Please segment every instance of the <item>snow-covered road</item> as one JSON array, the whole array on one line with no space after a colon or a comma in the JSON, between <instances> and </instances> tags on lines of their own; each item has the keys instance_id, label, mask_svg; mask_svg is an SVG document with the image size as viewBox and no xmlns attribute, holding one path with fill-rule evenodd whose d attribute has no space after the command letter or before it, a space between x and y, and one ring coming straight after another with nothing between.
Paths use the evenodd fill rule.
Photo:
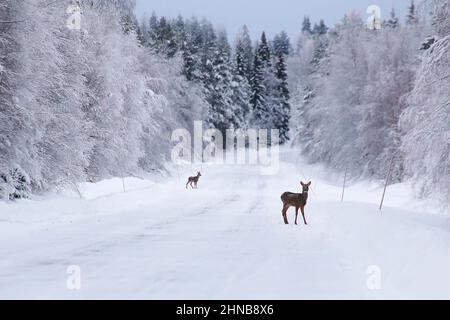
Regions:
<instances>
[{"instance_id":1,"label":"snow-covered road","mask_svg":"<svg viewBox=\"0 0 450 320\"><path fill-rule=\"evenodd\" d=\"M320 298L450 298L450 221L446 215L429 213L408 202L409 194L399 186L393 186L388 190L385 207L381 216L377 205L382 191L377 185L357 182L346 190L346 201L340 202L340 185L331 183L322 170L301 163L283 162L277 176L259 176L257 168L248 166L203 166L198 190L185 190L185 175L198 168L182 172L180 181L176 176L161 183L140 182L139 186L132 182L127 192L105 193L81 200L71 196L56 196L10 204L0 203L0 298L173 298L178 299L253 298L281 299ZM312 188L305 214L309 225L283 225L280 196L283 191L300 192L299 180L303 178L312 179ZM72 265L80 266L81 274L81 290L68 290L66 269ZM292 207L289 212L290 224L294 215Z\"/></svg>"}]
</instances>

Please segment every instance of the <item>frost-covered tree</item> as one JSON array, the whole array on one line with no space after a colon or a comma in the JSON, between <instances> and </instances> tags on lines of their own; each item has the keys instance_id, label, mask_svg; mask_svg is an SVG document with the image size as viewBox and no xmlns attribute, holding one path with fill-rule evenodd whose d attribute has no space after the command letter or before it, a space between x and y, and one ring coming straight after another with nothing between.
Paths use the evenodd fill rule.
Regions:
<instances>
[{"instance_id":1,"label":"frost-covered tree","mask_svg":"<svg viewBox=\"0 0 450 320\"><path fill-rule=\"evenodd\" d=\"M247 27L244 25L237 34L235 44L236 42L234 53L234 67L232 87L233 91L233 105L238 109L236 110L241 116L241 122L237 127L243 128L248 126L251 115L251 104L250 100L252 93L251 82L253 50L251 41Z\"/></svg>"},{"instance_id":2,"label":"frost-covered tree","mask_svg":"<svg viewBox=\"0 0 450 320\"><path fill-rule=\"evenodd\" d=\"M251 80L251 72L254 58L252 42L250 37L248 28L244 25L239 31L236 36L235 45L235 61L238 75L242 77L246 77L248 82L252 81Z\"/></svg>"},{"instance_id":3,"label":"frost-covered tree","mask_svg":"<svg viewBox=\"0 0 450 320\"><path fill-rule=\"evenodd\" d=\"M183 18L181 15L177 15L179 16L173 21L172 22L172 29L174 33L174 40L178 47L179 47L187 41L187 37L185 27L185 23Z\"/></svg>"},{"instance_id":4,"label":"frost-covered tree","mask_svg":"<svg viewBox=\"0 0 450 320\"><path fill-rule=\"evenodd\" d=\"M286 32L282 31L281 33L277 34L272 42L273 50L274 54L277 56L280 54L286 55L290 55L291 47L289 38Z\"/></svg>"},{"instance_id":5,"label":"frost-covered tree","mask_svg":"<svg viewBox=\"0 0 450 320\"><path fill-rule=\"evenodd\" d=\"M154 11L152 14L149 20L148 29L148 34L146 43L149 47L154 49L155 50L157 49L158 45L158 37L159 19Z\"/></svg>"},{"instance_id":6,"label":"frost-covered tree","mask_svg":"<svg viewBox=\"0 0 450 320\"><path fill-rule=\"evenodd\" d=\"M252 91L251 101L252 109L252 116L251 123L254 127L269 129L280 129L281 135L281 142L285 142L288 138L287 133L289 130L288 126L289 118L289 94L287 84L287 78L284 54L283 50L278 50L278 56L273 59L273 54L270 49L264 31L259 42L256 49L251 83Z\"/></svg>"},{"instance_id":7,"label":"frost-covered tree","mask_svg":"<svg viewBox=\"0 0 450 320\"><path fill-rule=\"evenodd\" d=\"M264 65L258 53L254 54L254 60L252 72L251 85L251 97L250 101L252 108L252 117L251 121L252 125L257 125L264 122L266 111L265 87L264 84Z\"/></svg>"},{"instance_id":8,"label":"frost-covered tree","mask_svg":"<svg viewBox=\"0 0 450 320\"><path fill-rule=\"evenodd\" d=\"M418 23L419 19L414 1L415 0L411 0L406 17L406 23L409 25L414 25Z\"/></svg>"},{"instance_id":9,"label":"frost-covered tree","mask_svg":"<svg viewBox=\"0 0 450 320\"><path fill-rule=\"evenodd\" d=\"M263 32L260 39L259 45L258 45L256 54L258 55L260 60L266 68L267 67L271 66L272 61L271 60L271 52L267 39L265 32Z\"/></svg>"},{"instance_id":10,"label":"frost-covered tree","mask_svg":"<svg viewBox=\"0 0 450 320\"><path fill-rule=\"evenodd\" d=\"M385 22L385 26L391 28L397 28L399 24L399 20L397 16L396 15L394 7L392 7L390 12L390 16L388 20Z\"/></svg>"},{"instance_id":11,"label":"frost-covered tree","mask_svg":"<svg viewBox=\"0 0 450 320\"><path fill-rule=\"evenodd\" d=\"M316 92L321 90L319 87L323 85L322 81L328 74L326 57L328 48L329 36L327 33L321 35L313 34L309 32L301 32L297 39L297 45L294 54L288 57L287 62L287 68L288 72L291 109L291 117L292 121L291 130L291 136L294 144L302 140L304 145L311 140L314 125L314 110L312 102Z\"/></svg>"},{"instance_id":12,"label":"frost-covered tree","mask_svg":"<svg viewBox=\"0 0 450 320\"><path fill-rule=\"evenodd\" d=\"M298 123L296 143L300 143L311 161L322 161L339 170L349 169L352 174L380 178L385 176L388 165L394 157L393 180L401 180L403 176L403 154L400 149L401 138L402 134L398 124L400 115L407 108L403 96L409 92L414 81L419 43L426 31L413 28L383 28L375 33L367 31L360 16L352 14L347 16L331 31L329 50L319 59L319 63L312 69L312 77L298 78L312 87L311 91L296 89L305 93L303 97L296 92L293 101L299 105L295 118Z\"/></svg>"},{"instance_id":13,"label":"frost-covered tree","mask_svg":"<svg viewBox=\"0 0 450 320\"><path fill-rule=\"evenodd\" d=\"M89 158L89 165L86 170L91 180L113 176L123 176L129 173L137 171L137 161L141 155L139 144L139 138L142 134L142 125L137 119L143 119L143 75L138 72L139 64L138 55L140 50L135 38L131 35L121 32L120 25L117 21L117 13L114 9L105 7L100 11L92 11L85 14L84 22L89 30L89 44L87 50L93 54L88 58L89 70L86 75L87 91L84 108L86 117L92 124L91 138L93 143L93 148Z\"/></svg>"},{"instance_id":14,"label":"frost-covered tree","mask_svg":"<svg viewBox=\"0 0 450 320\"><path fill-rule=\"evenodd\" d=\"M233 124L232 122L234 128L247 128L249 124L251 109L250 99L251 95L251 87L246 77L241 76L238 72L235 71L232 76L231 88L232 92L231 100L233 109Z\"/></svg>"},{"instance_id":15,"label":"frost-covered tree","mask_svg":"<svg viewBox=\"0 0 450 320\"><path fill-rule=\"evenodd\" d=\"M403 113L401 119L401 127L405 133L402 139L402 150L405 155L405 165L407 177L413 178L419 195L423 197L430 196L441 199L446 205L450 196L450 97L449 89L450 85L450 34L447 29L450 24L450 17L447 13L446 18L442 14L442 8L449 5L436 2L434 15L440 17L434 24L434 29L442 38L437 41L425 52L412 90L407 97L408 108ZM443 33L442 30L447 30L447 34Z\"/></svg>"},{"instance_id":16,"label":"frost-covered tree","mask_svg":"<svg viewBox=\"0 0 450 320\"><path fill-rule=\"evenodd\" d=\"M158 25L156 37L157 41L157 48L158 52L163 54L167 56L168 58L172 58L176 54L177 50L177 45L174 32L171 24L166 17L161 17Z\"/></svg>"},{"instance_id":17,"label":"frost-covered tree","mask_svg":"<svg viewBox=\"0 0 450 320\"><path fill-rule=\"evenodd\" d=\"M192 81L197 78L196 77L196 63L194 54L192 46L192 43L188 41L183 42L181 48L183 62L182 73L186 78L188 81Z\"/></svg>"},{"instance_id":18,"label":"frost-covered tree","mask_svg":"<svg viewBox=\"0 0 450 320\"><path fill-rule=\"evenodd\" d=\"M145 43L145 34L140 30L124 27L131 25L123 22L136 20L132 14L134 1L80 1L82 16L81 30L67 28L66 3L37 0L22 2L8 0L0 3L0 191L2 198L10 199L27 196L31 192L41 191L86 180L96 180L108 177L161 169L168 154L170 145L167 141L171 130L201 117L205 103L198 88L184 80L180 74L181 64L179 60L163 63L148 50L141 47L140 42ZM160 81L157 86L149 79L156 79L159 69L171 71L160 72ZM130 20L123 19L128 15Z\"/></svg>"},{"instance_id":19,"label":"frost-covered tree","mask_svg":"<svg viewBox=\"0 0 450 320\"><path fill-rule=\"evenodd\" d=\"M85 63L79 53L81 49L80 34L70 32L65 23L67 18L59 12L65 12L66 6L62 3L53 3L40 10L36 11L43 1L35 0L22 4L16 19L25 23L18 23L13 36L17 44L17 68L15 77L18 85L15 90L13 100L18 117L25 121L22 127L26 140L19 146L21 154L15 158L15 162L29 178L33 191L40 191L53 185L76 181L83 178L90 143L85 143L86 135L80 103L83 90L83 82L82 71ZM25 114L21 115L20 109L27 110Z\"/></svg>"},{"instance_id":20,"label":"frost-covered tree","mask_svg":"<svg viewBox=\"0 0 450 320\"><path fill-rule=\"evenodd\" d=\"M353 106L358 105L363 91L364 81L367 75L367 61L361 43L365 43L363 22L359 16L349 15L344 18L341 24L336 27L337 36L332 45L334 53L329 62L328 69L329 76L318 79L320 83L316 85L321 91L316 93L316 98L313 104L309 105L309 113L307 121L311 123L312 140L303 142L305 150L313 161L324 161L339 169L348 164L355 165L363 160L354 156L362 153L358 142L357 125L360 119L360 113ZM354 141L348 144L347 141Z\"/></svg>"},{"instance_id":21,"label":"frost-covered tree","mask_svg":"<svg viewBox=\"0 0 450 320\"><path fill-rule=\"evenodd\" d=\"M23 26L18 24L20 17L18 14L23 8L21 3L9 0L0 3L0 117L0 199L16 198L16 190L27 186L13 173L16 171L23 171L20 166L24 164L21 159L26 159L32 151L31 148L24 147L32 136L25 123L30 119L29 113L26 108L20 104L15 95L17 89L20 84L17 80L17 74L20 68L19 64L18 53L20 49L20 45L16 39L17 34Z\"/></svg>"},{"instance_id":22,"label":"frost-covered tree","mask_svg":"<svg viewBox=\"0 0 450 320\"><path fill-rule=\"evenodd\" d=\"M177 61L177 57L169 62L162 58L153 56L145 50L140 54L140 68L145 77L144 107L146 111L146 120L143 125L143 135L141 139L143 151L143 153L139 160L139 167L147 172L151 172L165 166L170 158L170 154L167 147L171 145L170 139L172 131L179 128L186 128L192 130L193 121L203 119L203 114L210 108L203 98L199 84L186 81L184 77L180 77L181 61Z\"/></svg>"},{"instance_id":23,"label":"frost-covered tree","mask_svg":"<svg viewBox=\"0 0 450 320\"><path fill-rule=\"evenodd\" d=\"M362 140L364 153L368 155L363 174L370 176L381 177L385 175L387 165L394 156L393 181L401 181L403 174L403 165L402 154L399 150L401 134L398 125L399 118L405 107L403 96L408 93L411 88L417 66L418 47L421 36L410 30L403 28L389 29L391 28L381 29L379 34L369 35L377 40L367 44L366 50L368 73L365 85L364 94L362 98L361 109L362 119L359 130L359 135Z\"/></svg>"},{"instance_id":24,"label":"frost-covered tree","mask_svg":"<svg viewBox=\"0 0 450 320\"><path fill-rule=\"evenodd\" d=\"M275 94L278 102L274 109L273 108L274 127L279 130L280 134L280 143L282 144L289 140L289 135L290 109L290 95L288 86L287 77L286 65L284 55L281 50L276 56L275 71L275 75L277 82Z\"/></svg>"},{"instance_id":25,"label":"frost-covered tree","mask_svg":"<svg viewBox=\"0 0 450 320\"><path fill-rule=\"evenodd\" d=\"M272 68L271 54L265 33L263 32L259 43L257 46L255 54L251 80L252 92L251 102L253 110L252 111L252 125L262 128L271 128L272 123L271 119L272 113L272 97L271 92L275 83Z\"/></svg>"},{"instance_id":26,"label":"frost-covered tree","mask_svg":"<svg viewBox=\"0 0 450 320\"><path fill-rule=\"evenodd\" d=\"M305 16L303 20L302 25L301 31L304 33L310 34L312 33L311 22L309 16Z\"/></svg>"},{"instance_id":27,"label":"frost-covered tree","mask_svg":"<svg viewBox=\"0 0 450 320\"><path fill-rule=\"evenodd\" d=\"M312 33L316 35L323 35L327 33L328 31L328 27L325 25L324 20L320 20L318 25L316 22L313 27Z\"/></svg>"},{"instance_id":28,"label":"frost-covered tree","mask_svg":"<svg viewBox=\"0 0 450 320\"><path fill-rule=\"evenodd\" d=\"M437 0L433 0L432 26L436 34L440 37L444 37L450 34L450 21L449 17L450 9L450 1L448 0L443 1Z\"/></svg>"},{"instance_id":29,"label":"frost-covered tree","mask_svg":"<svg viewBox=\"0 0 450 320\"><path fill-rule=\"evenodd\" d=\"M210 21L203 19L200 24L199 44L198 44L200 60L200 66L199 70L203 77L209 77L210 67L216 54L217 35L214 27Z\"/></svg>"},{"instance_id":30,"label":"frost-covered tree","mask_svg":"<svg viewBox=\"0 0 450 320\"><path fill-rule=\"evenodd\" d=\"M217 39L214 48L214 53L211 60L208 59L204 79L205 93L206 99L210 106L210 108L207 121L209 125L225 133L227 129L233 126L235 122L241 122L236 120L235 119L235 109L233 105L231 85L232 83L232 75L230 67L230 48L225 31L222 30L217 33Z\"/></svg>"}]
</instances>

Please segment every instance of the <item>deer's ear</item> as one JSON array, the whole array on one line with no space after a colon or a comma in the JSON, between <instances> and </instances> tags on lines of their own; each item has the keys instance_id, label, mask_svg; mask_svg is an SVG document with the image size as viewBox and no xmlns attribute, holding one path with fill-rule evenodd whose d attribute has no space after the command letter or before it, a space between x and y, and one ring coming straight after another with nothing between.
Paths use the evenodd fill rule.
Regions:
<instances>
[{"instance_id":1,"label":"deer's ear","mask_svg":"<svg viewBox=\"0 0 450 320\"><path fill-rule=\"evenodd\" d=\"M309 181L307 185L310 186L311 185L311 181Z\"/></svg>"},{"instance_id":2,"label":"deer's ear","mask_svg":"<svg viewBox=\"0 0 450 320\"><path fill-rule=\"evenodd\" d=\"M303 187L304 185L304 184L301 180L300 183Z\"/></svg>"}]
</instances>

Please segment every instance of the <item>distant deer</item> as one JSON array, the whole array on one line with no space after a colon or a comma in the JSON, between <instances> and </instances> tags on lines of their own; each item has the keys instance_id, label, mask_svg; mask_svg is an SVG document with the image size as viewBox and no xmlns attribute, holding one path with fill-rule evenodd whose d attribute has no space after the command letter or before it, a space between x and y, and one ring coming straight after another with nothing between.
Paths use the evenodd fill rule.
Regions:
<instances>
[{"instance_id":1,"label":"distant deer","mask_svg":"<svg viewBox=\"0 0 450 320\"><path fill-rule=\"evenodd\" d=\"M201 176L201 173L199 172L198 171L197 176L193 176L189 177L187 182L186 185L186 190L188 187L189 184L192 188L197 188L197 184L200 176Z\"/></svg>"},{"instance_id":2,"label":"distant deer","mask_svg":"<svg viewBox=\"0 0 450 320\"><path fill-rule=\"evenodd\" d=\"M284 220L285 224L288 224L287 215L287 210L292 206L296 208L295 215L295 223L297 226L297 221L298 211L300 207L303 218L305 226L307 223L305 217L304 208L306 205L308 196L309 186L311 185L311 181L305 184L301 180L302 189L302 193L297 193L285 192L281 195L281 199L283 203L282 215Z\"/></svg>"}]
</instances>

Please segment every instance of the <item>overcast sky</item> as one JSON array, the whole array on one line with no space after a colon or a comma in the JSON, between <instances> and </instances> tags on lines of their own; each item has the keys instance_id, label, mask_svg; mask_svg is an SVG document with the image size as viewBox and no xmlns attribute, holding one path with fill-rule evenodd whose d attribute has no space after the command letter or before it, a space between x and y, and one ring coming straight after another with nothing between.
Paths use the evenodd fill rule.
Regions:
<instances>
[{"instance_id":1,"label":"overcast sky","mask_svg":"<svg viewBox=\"0 0 450 320\"><path fill-rule=\"evenodd\" d=\"M241 25L245 24L249 27L252 37L258 37L263 29L271 36L285 29L291 37L295 36L300 28L302 20L304 15L309 15L313 22L323 18L327 25L333 25L340 20L345 13L355 10L360 13L363 17L367 17L366 10L369 5L374 4L380 6L382 13L381 19L387 18L392 7L396 9L397 14L402 19L411 0L137 0L136 14L140 18L145 12L149 15L154 11L159 15L176 17L179 13L186 17L196 16L200 18L205 17L217 26L226 28L230 37L234 35Z\"/></svg>"}]
</instances>

